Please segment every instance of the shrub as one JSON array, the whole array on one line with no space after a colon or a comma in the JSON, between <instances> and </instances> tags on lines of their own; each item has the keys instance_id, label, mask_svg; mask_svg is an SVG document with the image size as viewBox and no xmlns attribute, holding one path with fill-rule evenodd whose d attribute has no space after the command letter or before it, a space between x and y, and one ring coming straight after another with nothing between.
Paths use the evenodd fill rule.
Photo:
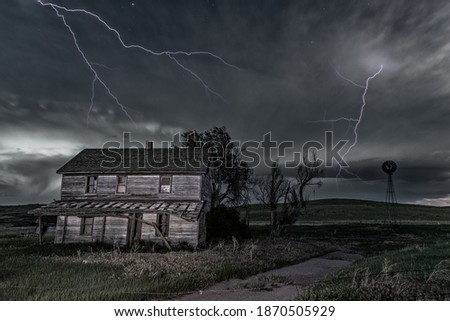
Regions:
<instances>
[{"instance_id":1,"label":"shrub","mask_svg":"<svg viewBox=\"0 0 450 321\"><path fill-rule=\"evenodd\" d=\"M240 213L236 209L227 207L223 205L220 205L210 211L206 216L206 224L207 238L208 240L223 239L229 239L233 236L237 238L245 238L249 236L249 231L248 227L246 223L240 219Z\"/></svg>"}]
</instances>

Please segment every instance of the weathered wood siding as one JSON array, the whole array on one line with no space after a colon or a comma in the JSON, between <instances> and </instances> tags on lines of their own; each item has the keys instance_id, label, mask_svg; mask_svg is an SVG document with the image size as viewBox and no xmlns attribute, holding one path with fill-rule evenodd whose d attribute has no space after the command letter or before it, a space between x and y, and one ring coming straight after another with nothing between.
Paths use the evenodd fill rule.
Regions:
<instances>
[{"instance_id":1,"label":"weathered wood siding","mask_svg":"<svg viewBox=\"0 0 450 321\"><path fill-rule=\"evenodd\" d=\"M55 243L59 244L63 243L64 225L65 216L58 216L57 219L56 227L55 232Z\"/></svg>"},{"instance_id":2,"label":"weathered wood siding","mask_svg":"<svg viewBox=\"0 0 450 321\"><path fill-rule=\"evenodd\" d=\"M179 175L177 176L173 176L172 189L172 193L174 197L180 198L188 200L200 200L201 196L201 175Z\"/></svg>"},{"instance_id":3,"label":"weathered wood siding","mask_svg":"<svg viewBox=\"0 0 450 321\"><path fill-rule=\"evenodd\" d=\"M62 179L61 190L61 199L63 199L83 196L85 194L86 188L86 176L71 176L63 175Z\"/></svg>"},{"instance_id":4,"label":"weathered wood siding","mask_svg":"<svg viewBox=\"0 0 450 321\"><path fill-rule=\"evenodd\" d=\"M129 175L128 178L127 185L126 194L130 195L141 196L157 196L159 193L159 185L160 175L148 175L144 176L138 175Z\"/></svg>"},{"instance_id":5,"label":"weathered wood siding","mask_svg":"<svg viewBox=\"0 0 450 321\"><path fill-rule=\"evenodd\" d=\"M123 245L127 245L128 219L108 216L106 220L103 242L107 243Z\"/></svg>"},{"instance_id":6,"label":"weathered wood siding","mask_svg":"<svg viewBox=\"0 0 450 321\"><path fill-rule=\"evenodd\" d=\"M58 216L55 237L55 243L81 243L102 242L122 245L126 245L127 241L128 219L108 216L102 216L94 217L94 222L92 235L80 235L81 227L81 217L75 216Z\"/></svg>"},{"instance_id":7,"label":"weathered wood siding","mask_svg":"<svg viewBox=\"0 0 450 321\"><path fill-rule=\"evenodd\" d=\"M160 175L129 175L127 181L127 186L126 193L120 194L116 194L117 179L117 175L99 175L97 183L97 194L86 194L86 187L87 175L80 176L72 175L63 175L61 187L61 200L74 199L99 198L119 198L142 197L150 199L181 200L200 200L201 196L201 175L172 175L172 193L159 193L159 187Z\"/></svg>"},{"instance_id":8,"label":"weathered wood siding","mask_svg":"<svg viewBox=\"0 0 450 321\"><path fill-rule=\"evenodd\" d=\"M92 235L80 235L81 227L81 217L75 216L58 216L55 237L55 243L82 243L101 242L113 244L126 245L128 238L128 218L108 216L95 216ZM174 215L170 215L169 222L169 233L167 238L171 244L176 244L182 242L186 242L191 245L195 246L199 244L199 227L198 222L189 222ZM153 226L146 224L142 224L141 236L141 240L145 241L160 242L161 240L156 234ZM157 214L153 213L147 213L143 215L143 220L156 223L157 219Z\"/></svg>"},{"instance_id":9,"label":"weathered wood siding","mask_svg":"<svg viewBox=\"0 0 450 321\"><path fill-rule=\"evenodd\" d=\"M171 244L176 244L182 242L186 242L191 245L195 246L198 245L198 222L190 222L183 219L174 215L170 215L169 222L169 232L167 238ZM160 238L156 235L154 227L143 223L142 228L141 240L147 241L159 242ZM145 213L143 216L143 220L157 223L157 214L153 213Z\"/></svg>"}]
</instances>

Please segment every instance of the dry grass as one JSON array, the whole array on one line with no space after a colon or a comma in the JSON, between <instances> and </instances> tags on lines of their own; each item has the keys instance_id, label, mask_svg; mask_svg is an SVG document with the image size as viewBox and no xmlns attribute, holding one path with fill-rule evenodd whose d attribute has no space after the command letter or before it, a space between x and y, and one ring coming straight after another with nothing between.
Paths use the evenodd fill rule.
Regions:
<instances>
[{"instance_id":1,"label":"dry grass","mask_svg":"<svg viewBox=\"0 0 450 321\"><path fill-rule=\"evenodd\" d=\"M289 239L253 239L240 243L236 241L223 242L206 249L196 250L182 250L165 253L144 252L149 250L138 246L128 249L76 245L70 246L59 246L50 244L40 247L25 239L0 240L0 299L7 300L141 300L166 299L174 296L204 289L218 282L233 278L242 278L285 265L296 263L332 250L329 244L316 245Z\"/></svg>"},{"instance_id":2,"label":"dry grass","mask_svg":"<svg viewBox=\"0 0 450 321\"><path fill-rule=\"evenodd\" d=\"M387 251L361 261L350 267L334 274L325 280L308 288L300 298L302 300L448 300L450 292L450 262L448 258L450 254L448 244L426 246L420 245L409 246L399 250Z\"/></svg>"},{"instance_id":3,"label":"dry grass","mask_svg":"<svg viewBox=\"0 0 450 321\"><path fill-rule=\"evenodd\" d=\"M322 243L318 245L314 245L295 240L278 239L274 240L255 239L239 244L236 239L229 243L221 242L207 249L196 251L177 251L165 253L142 253L134 251L124 252L117 247L110 251L95 252L91 251L78 251L76 255L69 258L65 257L50 257L51 260L59 260L82 264L105 264L122 268L126 277L155 277L167 275L196 274L198 273L204 276L211 275L212 279L218 267L232 266L236 270L246 270L258 272L270 269L290 263L295 263L324 253L329 250L330 245Z\"/></svg>"}]
</instances>

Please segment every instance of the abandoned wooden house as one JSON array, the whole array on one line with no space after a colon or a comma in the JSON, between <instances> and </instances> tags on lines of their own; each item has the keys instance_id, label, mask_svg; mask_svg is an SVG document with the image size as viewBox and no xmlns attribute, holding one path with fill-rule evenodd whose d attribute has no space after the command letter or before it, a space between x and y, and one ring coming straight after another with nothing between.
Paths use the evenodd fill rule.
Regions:
<instances>
[{"instance_id":1,"label":"abandoned wooden house","mask_svg":"<svg viewBox=\"0 0 450 321\"><path fill-rule=\"evenodd\" d=\"M38 217L39 231L42 231L42 216L57 216L55 243L105 242L122 245L131 244L135 241L146 241L163 242L168 248L172 244L183 242L196 246L204 242L206 237L205 224L205 214L210 208L210 203L205 186L208 178L207 169L196 157L193 152L187 149L130 149L86 149L82 151L57 171L62 177L60 200L59 200L29 212Z\"/></svg>"}]
</instances>

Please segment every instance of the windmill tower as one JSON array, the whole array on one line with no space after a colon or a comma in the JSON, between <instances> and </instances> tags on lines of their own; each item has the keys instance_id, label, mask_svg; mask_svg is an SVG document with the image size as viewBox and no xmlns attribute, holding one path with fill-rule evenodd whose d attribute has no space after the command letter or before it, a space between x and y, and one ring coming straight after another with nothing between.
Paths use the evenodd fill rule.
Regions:
<instances>
[{"instance_id":1,"label":"windmill tower","mask_svg":"<svg viewBox=\"0 0 450 321\"><path fill-rule=\"evenodd\" d=\"M382 169L388 176L387 186L386 193L385 201L386 207L386 212L384 220L384 223L397 224L395 213L395 205L397 204L397 200L394 188L393 181L392 177L397 168L397 164L391 160L386 160L382 165Z\"/></svg>"}]
</instances>

